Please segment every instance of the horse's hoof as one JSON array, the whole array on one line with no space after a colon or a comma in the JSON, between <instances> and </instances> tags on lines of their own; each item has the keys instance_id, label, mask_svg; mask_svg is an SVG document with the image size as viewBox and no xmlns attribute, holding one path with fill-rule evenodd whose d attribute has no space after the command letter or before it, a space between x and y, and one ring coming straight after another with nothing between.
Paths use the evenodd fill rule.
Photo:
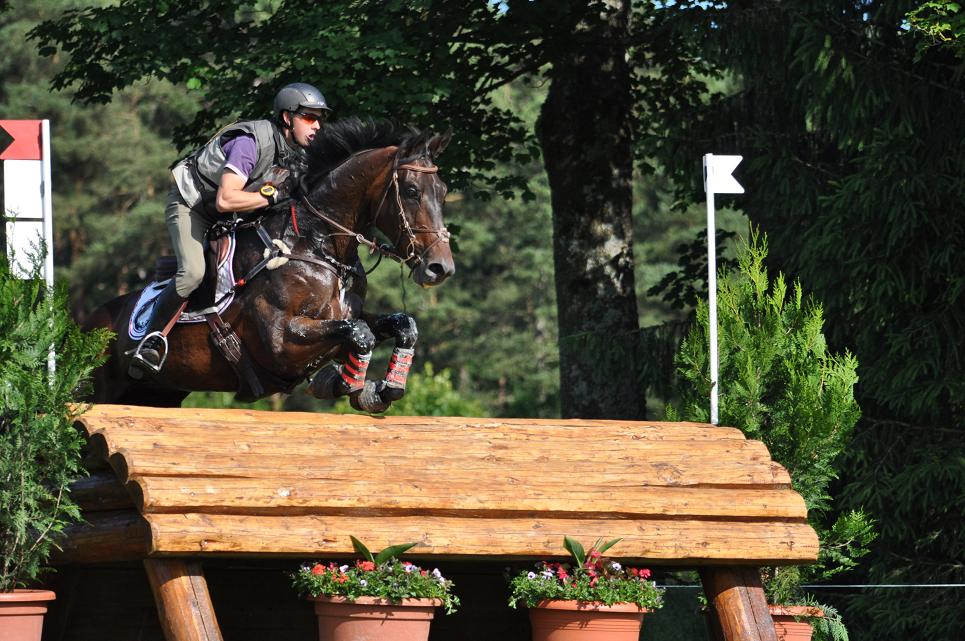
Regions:
<instances>
[{"instance_id":1,"label":"horse's hoof","mask_svg":"<svg viewBox=\"0 0 965 641\"><path fill-rule=\"evenodd\" d=\"M383 381L383 386L379 393L380 396L385 402L390 403L400 400L405 394L405 389L403 386L402 388L385 385Z\"/></svg>"},{"instance_id":2,"label":"horse's hoof","mask_svg":"<svg viewBox=\"0 0 965 641\"><path fill-rule=\"evenodd\" d=\"M386 411L392 402L387 402L380 396L378 385L372 381L367 381L361 391L350 395L350 403L355 410L371 413L381 413Z\"/></svg>"},{"instance_id":3,"label":"horse's hoof","mask_svg":"<svg viewBox=\"0 0 965 641\"><path fill-rule=\"evenodd\" d=\"M333 366L329 366L319 371L313 378L306 390L306 392L319 399L327 400L336 398L335 389L336 383L340 381L340 376L337 368Z\"/></svg>"}]
</instances>

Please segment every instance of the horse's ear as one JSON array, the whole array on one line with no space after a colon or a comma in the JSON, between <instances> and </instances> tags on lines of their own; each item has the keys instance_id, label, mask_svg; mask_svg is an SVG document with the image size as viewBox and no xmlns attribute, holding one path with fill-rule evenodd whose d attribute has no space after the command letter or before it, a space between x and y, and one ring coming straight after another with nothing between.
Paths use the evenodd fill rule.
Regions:
<instances>
[{"instance_id":1,"label":"horse's ear","mask_svg":"<svg viewBox=\"0 0 965 641\"><path fill-rule=\"evenodd\" d=\"M433 136L427 143L427 147L433 159L437 158L443 152L450 142L452 137L453 131L451 126L445 133Z\"/></svg>"}]
</instances>

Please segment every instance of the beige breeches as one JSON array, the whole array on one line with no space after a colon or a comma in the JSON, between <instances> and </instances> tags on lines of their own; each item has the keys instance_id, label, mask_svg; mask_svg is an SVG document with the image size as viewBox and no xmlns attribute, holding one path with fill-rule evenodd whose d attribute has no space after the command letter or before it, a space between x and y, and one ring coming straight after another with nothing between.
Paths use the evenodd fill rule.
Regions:
<instances>
[{"instance_id":1,"label":"beige breeches","mask_svg":"<svg viewBox=\"0 0 965 641\"><path fill-rule=\"evenodd\" d=\"M202 282L205 270L204 242L205 234L217 218L204 213L202 204L193 209L187 206L176 185L169 194L167 206L165 212L166 220L178 266L175 278L175 284L178 295L186 299Z\"/></svg>"}]
</instances>

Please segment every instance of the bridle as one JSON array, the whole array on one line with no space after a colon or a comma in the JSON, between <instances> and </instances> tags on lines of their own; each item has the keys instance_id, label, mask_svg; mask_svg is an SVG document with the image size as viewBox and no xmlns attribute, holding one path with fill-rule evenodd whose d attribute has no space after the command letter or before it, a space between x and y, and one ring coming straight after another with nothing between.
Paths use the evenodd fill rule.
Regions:
<instances>
[{"instance_id":1,"label":"bridle","mask_svg":"<svg viewBox=\"0 0 965 641\"><path fill-rule=\"evenodd\" d=\"M370 253L379 253L379 262L384 255L399 263L407 265L412 269L422 263L427 252L441 242L449 242L451 234L445 226L437 229L428 227L413 227L409 222L402 200L399 182L399 171L404 170L422 173L438 173L438 167L434 165L425 166L408 163L398 164L398 156L393 166L391 179L387 182L372 222L375 227L390 190L394 187L399 217L399 234L392 246L377 243L365 237L362 232L356 232L335 221L313 204L307 194L302 197L301 202L310 213L319 218L338 231L332 235L344 235L353 237L359 244L368 247ZM416 233L427 233L436 234L437 238L420 252L416 252ZM403 255L396 250L404 233L407 237L406 254ZM366 150L352 156L372 152L377 150ZM370 271L374 270L377 264Z\"/></svg>"}]
</instances>

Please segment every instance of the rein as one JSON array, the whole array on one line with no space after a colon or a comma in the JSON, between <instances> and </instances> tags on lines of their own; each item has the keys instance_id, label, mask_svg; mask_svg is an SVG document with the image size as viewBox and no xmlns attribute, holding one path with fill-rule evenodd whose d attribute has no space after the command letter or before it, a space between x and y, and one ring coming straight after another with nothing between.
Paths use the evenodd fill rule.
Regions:
<instances>
[{"instance_id":1,"label":"rein","mask_svg":"<svg viewBox=\"0 0 965 641\"><path fill-rule=\"evenodd\" d=\"M405 257L387 244L379 244L365 237L363 233L351 230L324 213L305 195L301 198L301 202L311 214L319 218L338 231L338 235L352 236L360 244L369 248L370 253L379 253L379 263L384 255L399 263L408 264L415 259L415 264L422 262L424 254L440 242L450 240L451 233L444 227L437 229L422 227L413 228L409 222L401 198L398 180L398 173L401 169L423 173L438 173L438 166L423 166L411 164L401 164L393 167L392 179L387 184L376 212L376 221L382 209L389 191L394 185L400 221L400 235L396 240L396 245L404 232L408 238L408 253ZM416 232L421 233L436 233L439 237L419 253L415 252ZM379 265L378 261L369 272L373 271Z\"/></svg>"}]
</instances>

